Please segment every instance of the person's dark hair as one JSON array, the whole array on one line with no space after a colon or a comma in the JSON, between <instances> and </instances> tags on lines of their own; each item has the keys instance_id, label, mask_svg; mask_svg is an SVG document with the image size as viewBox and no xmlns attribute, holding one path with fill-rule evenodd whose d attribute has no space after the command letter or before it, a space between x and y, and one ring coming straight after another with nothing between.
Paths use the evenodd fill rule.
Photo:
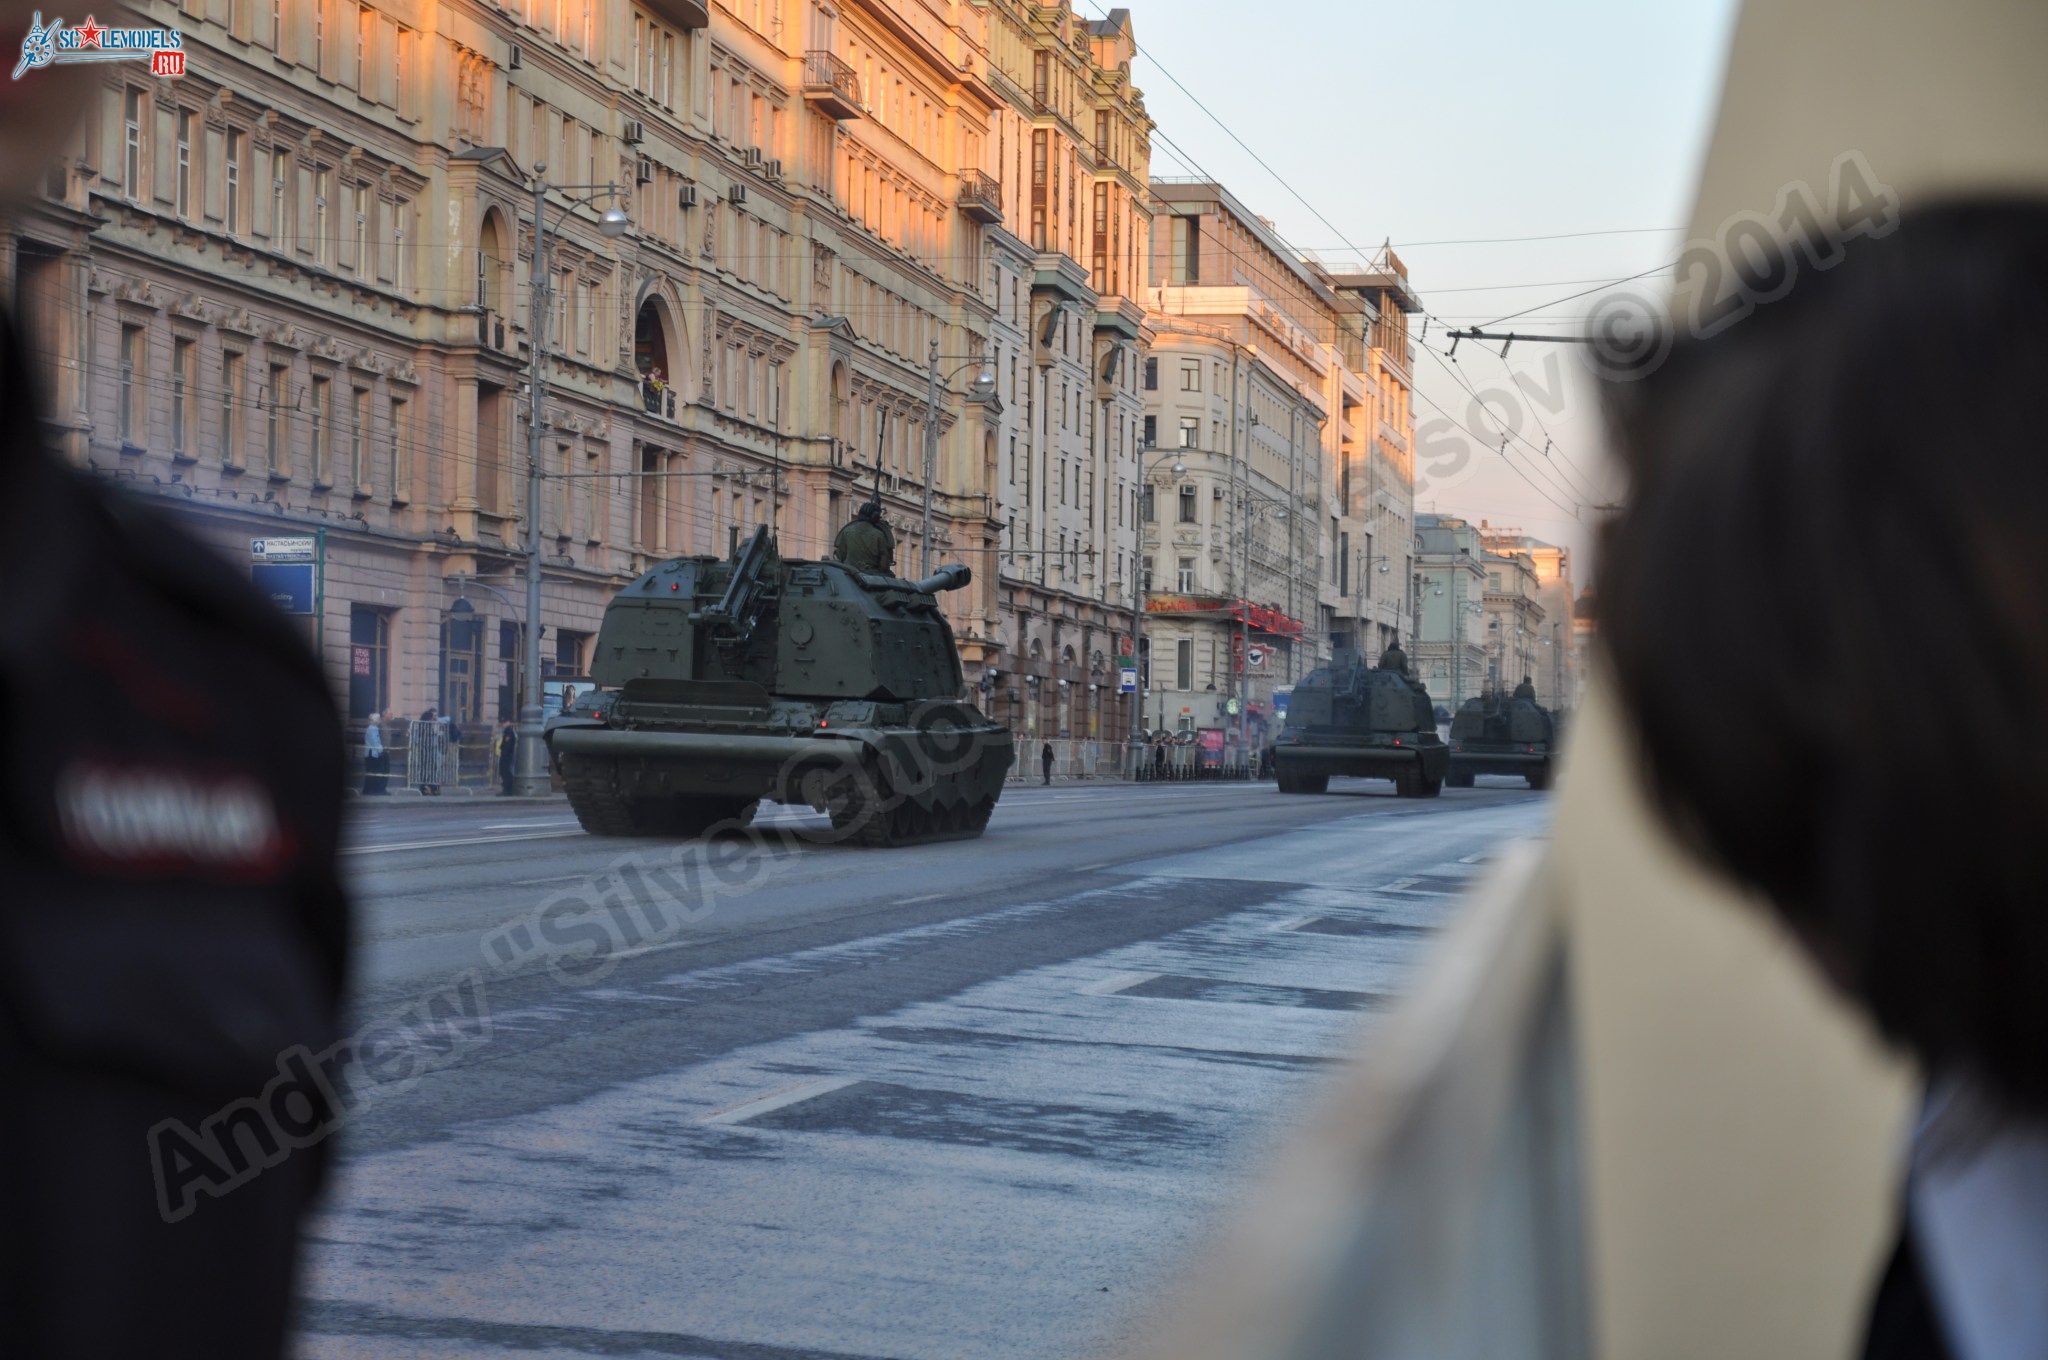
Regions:
<instances>
[{"instance_id":1,"label":"person's dark hair","mask_svg":"<svg viewBox=\"0 0 2048 1360\"><path fill-rule=\"evenodd\" d=\"M1836 268L1798 273L1792 290L1711 339L1680 340L1650 376L1608 385L1608 410L1631 485L1627 508L1604 529L1599 567L1601 628L1655 799L1685 842L1768 900L1883 1031L1939 1070L1975 1075L2016 1106L2048 1113L2048 443L2034 407L2048 371L2048 202L2002 201L1935 206L1908 213L1890 236L1847 241Z\"/></svg>"}]
</instances>

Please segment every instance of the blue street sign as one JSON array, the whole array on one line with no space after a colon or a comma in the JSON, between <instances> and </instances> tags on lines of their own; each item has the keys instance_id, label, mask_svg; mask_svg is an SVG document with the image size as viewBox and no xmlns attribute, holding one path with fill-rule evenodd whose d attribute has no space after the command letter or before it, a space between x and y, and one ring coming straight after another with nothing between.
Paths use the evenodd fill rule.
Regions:
<instances>
[{"instance_id":1,"label":"blue street sign","mask_svg":"<svg viewBox=\"0 0 2048 1360\"><path fill-rule=\"evenodd\" d=\"M1132 693L1136 691L1138 673L1136 667L1126 667L1121 669L1120 692L1125 693Z\"/></svg>"},{"instance_id":2,"label":"blue street sign","mask_svg":"<svg viewBox=\"0 0 2048 1360\"><path fill-rule=\"evenodd\" d=\"M316 589L316 564L311 562L297 563L270 563L258 562L251 565L251 579L256 588L285 613L295 615L312 615L315 611Z\"/></svg>"}]
</instances>

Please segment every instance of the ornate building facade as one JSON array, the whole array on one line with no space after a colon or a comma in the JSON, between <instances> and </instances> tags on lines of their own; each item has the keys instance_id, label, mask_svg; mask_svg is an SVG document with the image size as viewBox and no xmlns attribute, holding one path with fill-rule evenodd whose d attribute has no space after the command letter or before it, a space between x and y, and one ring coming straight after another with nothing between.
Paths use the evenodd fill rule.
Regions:
<instances>
[{"instance_id":1,"label":"ornate building facade","mask_svg":"<svg viewBox=\"0 0 2048 1360\"><path fill-rule=\"evenodd\" d=\"M1129 74L1136 48L1127 11L1085 21L1063 0L979 0L988 20L989 80L999 97L992 133L993 171L1008 211L1005 227L990 231L994 369L1000 407L991 474L1001 538L997 565L1001 645L987 655L991 713L1029 737L1122 740L1135 716L1135 700L1119 693L1119 658L1128 653L1136 574L1136 486L1143 408L1138 379L1149 336L1138 301L1150 255L1149 116Z\"/></svg>"},{"instance_id":2,"label":"ornate building facade","mask_svg":"<svg viewBox=\"0 0 2048 1360\"><path fill-rule=\"evenodd\" d=\"M1136 327L1112 299L1142 263L1142 224L1110 230L1122 253L1094 254L1097 185L1142 186L1149 124L1128 76L1128 21L1080 22L1067 7L960 0L503 0L328 0L272 6L193 0L138 5L141 20L182 30L188 70L175 80L108 65L98 107L55 166L41 210L5 228L0 261L29 327L55 436L79 463L173 500L207 540L245 561L254 539L315 539L319 580L305 622L354 715L439 708L475 720L515 710L528 482L527 372L534 344L543 351L540 438L544 656L559 674L582 673L605 600L631 576L665 555L724 551L735 535L767 523L790 555L819 555L859 498L878 485L907 571L920 560L929 456L933 554L977 566L977 586L946 597L972 675L1042 650L1075 679L1114 648L1118 524L1135 426ZM927 453L933 354L976 365L1021 357L1036 396L981 402L942 392ZM1096 128L1107 111L1108 140L1058 171L1010 156L1023 127ZM1030 420L1032 497L1006 482L1006 441ZM546 243L535 289L533 178L545 179ZM1016 34L1053 56L1041 112L1034 54L1017 59ZM1094 731L1116 706L1030 720ZM1023 224L1041 202L1049 215L1043 247ZM599 215L616 205L632 225L608 236ZM998 555L1044 541L1053 551L1040 561ZM1057 640L1036 620L1072 619Z\"/></svg>"},{"instance_id":3,"label":"ornate building facade","mask_svg":"<svg viewBox=\"0 0 2048 1360\"><path fill-rule=\"evenodd\" d=\"M1406 406L1405 310L1415 305L1403 274L1332 269L1298 255L1227 190L1211 181L1154 180L1153 287L1146 296L1154 343L1145 371L1147 457L1141 526L1147 583L1147 725L1154 728L1220 727L1234 732L1241 707L1248 740L1262 742L1274 720L1274 697L1341 646L1375 657L1408 624L1413 588L1411 418Z\"/></svg>"}]
</instances>

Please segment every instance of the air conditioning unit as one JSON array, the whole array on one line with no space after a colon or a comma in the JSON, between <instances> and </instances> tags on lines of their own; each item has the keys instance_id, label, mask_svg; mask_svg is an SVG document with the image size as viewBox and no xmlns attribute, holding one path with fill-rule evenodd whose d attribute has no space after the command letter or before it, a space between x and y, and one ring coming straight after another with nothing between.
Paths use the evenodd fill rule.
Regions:
<instances>
[{"instance_id":1,"label":"air conditioning unit","mask_svg":"<svg viewBox=\"0 0 2048 1360\"><path fill-rule=\"evenodd\" d=\"M655 164L650 157L642 156L636 158L636 179L639 184L651 183L655 177Z\"/></svg>"},{"instance_id":2,"label":"air conditioning unit","mask_svg":"<svg viewBox=\"0 0 2048 1360\"><path fill-rule=\"evenodd\" d=\"M768 158L763 163L763 171L768 177L779 180L783 177L783 166L781 160L777 158Z\"/></svg>"},{"instance_id":3,"label":"air conditioning unit","mask_svg":"<svg viewBox=\"0 0 2048 1360\"><path fill-rule=\"evenodd\" d=\"M736 207L744 205L747 200L747 188L742 185L733 185L729 188L727 197L729 203Z\"/></svg>"},{"instance_id":4,"label":"air conditioning unit","mask_svg":"<svg viewBox=\"0 0 2048 1360\"><path fill-rule=\"evenodd\" d=\"M697 201L697 189L694 183L685 182L678 186L678 208L685 210L695 208Z\"/></svg>"},{"instance_id":5,"label":"air conditioning unit","mask_svg":"<svg viewBox=\"0 0 2048 1360\"><path fill-rule=\"evenodd\" d=\"M642 142L645 136L645 127L643 121L636 119L627 119L624 124L622 139L627 145L636 145Z\"/></svg>"},{"instance_id":6,"label":"air conditioning unit","mask_svg":"<svg viewBox=\"0 0 2048 1360\"><path fill-rule=\"evenodd\" d=\"M742 160L748 166L757 170L764 164L764 154L759 148L746 148L742 154Z\"/></svg>"},{"instance_id":7,"label":"air conditioning unit","mask_svg":"<svg viewBox=\"0 0 2048 1360\"><path fill-rule=\"evenodd\" d=\"M507 70L517 70L523 68L523 48L517 44L510 45L507 63Z\"/></svg>"}]
</instances>

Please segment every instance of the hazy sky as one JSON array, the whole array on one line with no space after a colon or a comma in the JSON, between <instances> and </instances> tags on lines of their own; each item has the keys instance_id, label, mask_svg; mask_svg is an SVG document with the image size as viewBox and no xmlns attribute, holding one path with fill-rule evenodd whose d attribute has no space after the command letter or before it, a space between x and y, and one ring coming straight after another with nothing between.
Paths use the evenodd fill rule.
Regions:
<instances>
[{"instance_id":1,"label":"hazy sky","mask_svg":"<svg viewBox=\"0 0 2048 1360\"><path fill-rule=\"evenodd\" d=\"M1156 122L1153 173L1213 175L1297 246L1344 257L1345 242L1371 250L1390 237L1431 315L1426 345L1442 352L1445 325L1476 325L1670 262L1680 244L1737 0L1410 0L1296 0L1251 5L1139 0L1130 6L1142 55L1134 71ZM1447 366L1419 353L1417 507L1488 518L1582 550L1593 513L1574 519L1570 506L1603 499L1615 489L1601 471L1597 423L1575 347L1514 345L1504 361L1468 341L1458 344L1454 371L1480 395L1519 391L1490 418L1472 413L1473 398ZM1594 299L1584 296L1511 323L1522 329L1567 330ZM1535 490L1497 455L1502 421L1514 421L1535 447L1510 443L1510 456L1543 490ZM1644 228L1658 230L1549 240L1457 245L1423 243ZM1097 0L1075 0L1080 13L1099 18L1107 9ZM1485 438L1476 440L1447 423L1446 414Z\"/></svg>"}]
</instances>

